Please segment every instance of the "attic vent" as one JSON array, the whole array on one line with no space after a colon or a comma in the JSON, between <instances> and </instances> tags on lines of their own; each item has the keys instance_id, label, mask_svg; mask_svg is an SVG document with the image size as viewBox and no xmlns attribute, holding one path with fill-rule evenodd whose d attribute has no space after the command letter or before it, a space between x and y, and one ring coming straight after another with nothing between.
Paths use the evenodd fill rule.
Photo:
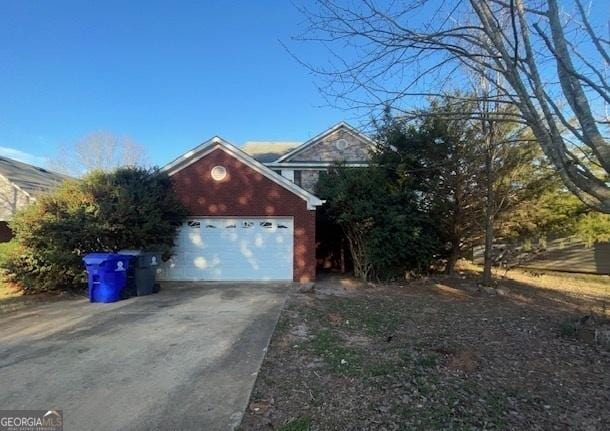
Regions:
<instances>
[{"instance_id":1,"label":"attic vent","mask_svg":"<svg viewBox=\"0 0 610 431\"><path fill-rule=\"evenodd\" d=\"M344 150L347 148L348 144L346 140L344 139L340 139L336 141L335 145L338 150Z\"/></svg>"},{"instance_id":2,"label":"attic vent","mask_svg":"<svg viewBox=\"0 0 610 431\"><path fill-rule=\"evenodd\" d=\"M223 166L218 165L218 166L213 167L211 171L211 177L216 181L220 181L224 179L226 177L227 173L226 168Z\"/></svg>"}]
</instances>

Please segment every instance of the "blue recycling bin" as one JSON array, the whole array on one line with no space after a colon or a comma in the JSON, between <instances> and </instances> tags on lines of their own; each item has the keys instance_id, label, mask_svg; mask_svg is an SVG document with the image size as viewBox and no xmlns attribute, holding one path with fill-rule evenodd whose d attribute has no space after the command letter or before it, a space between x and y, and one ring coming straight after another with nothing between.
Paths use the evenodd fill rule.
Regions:
<instances>
[{"instance_id":1,"label":"blue recycling bin","mask_svg":"<svg viewBox=\"0 0 610 431\"><path fill-rule=\"evenodd\" d=\"M89 294L90 302L99 302L106 303L115 302L120 299L122 290L125 288L127 280L127 271L131 257L114 253L91 253L84 256L83 260L87 270Z\"/></svg>"}]
</instances>

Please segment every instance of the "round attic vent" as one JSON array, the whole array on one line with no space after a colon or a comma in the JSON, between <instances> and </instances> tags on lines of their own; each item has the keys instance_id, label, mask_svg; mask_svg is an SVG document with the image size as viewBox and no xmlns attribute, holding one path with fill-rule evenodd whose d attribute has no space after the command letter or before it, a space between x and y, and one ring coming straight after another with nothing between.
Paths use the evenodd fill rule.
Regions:
<instances>
[{"instance_id":1,"label":"round attic vent","mask_svg":"<svg viewBox=\"0 0 610 431\"><path fill-rule=\"evenodd\" d=\"M342 150L346 149L348 145L347 141L344 139L338 139L335 144L337 149Z\"/></svg>"},{"instance_id":2,"label":"round attic vent","mask_svg":"<svg viewBox=\"0 0 610 431\"><path fill-rule=\"evenodd\" d=\"M219 165L212 168L211 173L212 178L216 181L220 181L224 179L226 176L227 172L225 167Z\"/></svg>"}]
</instances>

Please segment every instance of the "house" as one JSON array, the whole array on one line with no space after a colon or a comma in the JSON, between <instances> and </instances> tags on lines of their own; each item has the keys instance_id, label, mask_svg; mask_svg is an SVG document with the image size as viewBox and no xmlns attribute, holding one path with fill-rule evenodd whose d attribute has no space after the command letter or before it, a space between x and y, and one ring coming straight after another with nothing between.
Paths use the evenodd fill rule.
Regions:
<instances>
[{"instance_id":1,"label":"house","mask_svg":"<svg viewBox=\"0 0 610 431\"><path fill-rule=\"evenodd\" d=\"M314 281L316 274L316 217L317 209L324 203L312 193L320 173L339 161L349 166L365 166L369 161L372 141L345 123L340 123L301 145L291 148L284 148L286 152L274 160L264 163L219 137L214 137L174 160L163 168L171 177L178 197L187 209L189 217L180 229L172 258L163 265L158 276L161 281L291 281L303 283Z\"/></svg>"},{"instance_id":2,"label":"house","mask_svg":"<svg viewBox=\"0 0 610 431\"><path fill-rule=\"evenodd\" d=\"M0 156L0 242L4 242L9 241L13 236L8 224L15 211L35 201L36 197L56 187L67 178L66 176L35 166L21 162L5 157Z\"/></svg>"},{"instance_id":3,"label":"house","mask_svg":"<svg viewBox=\"0 0 610 431\"><path fill-rule=\"evenodd\" d=\"M266 163L266 165L306 190L313 192L320 172L328 170L332 166L339 162L346 166L357 167L367 166L370 161L371 150L375 147L374 141L345 122L337 124L299 146L282 155L276 160Z\"/></svg>"}]
</instances>

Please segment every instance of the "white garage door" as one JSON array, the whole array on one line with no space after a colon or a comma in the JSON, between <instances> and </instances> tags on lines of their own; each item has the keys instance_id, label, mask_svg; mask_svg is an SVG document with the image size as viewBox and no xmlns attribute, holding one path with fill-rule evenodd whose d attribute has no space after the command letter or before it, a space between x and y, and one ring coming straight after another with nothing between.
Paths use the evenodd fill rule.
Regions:
<instances>
[{"instance_id":1,"label":"white garage door","mask_svg":"<svg viewBox=\"0 0 610 431\"><path fill-rule=\"evenodd\" d=\"M209 219L191 219L180 228L173 257L170 261L163 264L158 279L172 281L293 281L293 220L289 218L251 218L211 218Z\"/></svg>"}]
</instances>

